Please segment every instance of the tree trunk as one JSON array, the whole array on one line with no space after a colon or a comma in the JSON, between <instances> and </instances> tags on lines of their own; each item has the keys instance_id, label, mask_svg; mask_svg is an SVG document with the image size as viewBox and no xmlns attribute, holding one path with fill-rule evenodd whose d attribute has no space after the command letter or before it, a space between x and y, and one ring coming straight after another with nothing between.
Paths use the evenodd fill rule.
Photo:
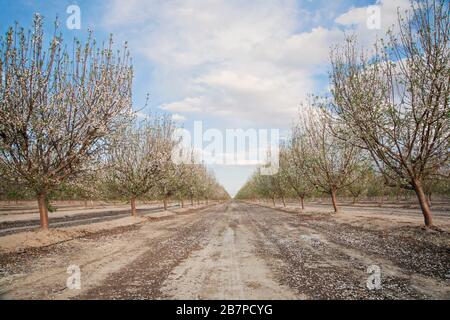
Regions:
<instances>
[{"instance_id":1,"label":"tree trunk","mask_svg":"<svg viewBox=\"0 0 450 320\"><path fill-rule=\"evenodd\" d=\"M286 207L286 204L284 196L280 197L282 198L283 206Z\"/></svg>"},{"instance_id":2,"label":"tree trunk","mask_svg":"<svg viewBox=\"0 0 450 320\"><path fill-rule=\"evenodd\" d=\"M304 210L304 197L300 197L300 199L301 209Z\"/></svg>"},{"instance_id":3,"label":"tree trunk","mask_svg":"<svg viewBox=\"0 0 450 320\"><path fill-rule=\"evenodd\" d=\"M432 206L431 193L428 193L427 196L427 198L428 205L431 209Z\"/></svg>"},{"instance_id":4,"label":"tree trunk","mask_svg":"<svg viewBox=\"0 0 450 320\"><path fill-rule=\"evenodd\" d=\"M206 205L210 204L209 203L209 199L207 197L206 199Z\"/></svg>"},{"instance_id":5,"label":"tree trunk","mask_svg":"<svg viewBox=\"0 0 450 320\"><path fill-rule=\"evenodd\" d=\"M339 209L337 203L336 190L332 189L334 190L331 190L331 194L332 202L335 214L336 213L340 212L339 211Z\"/></svg>"},{"instance_id":6,"label":"tree trunk","mask_svg":"<svg viewBox=\"0 0 450 320\"><path fill-rule=\"evenodd\" d=\"M185 200L181 199L181 208L184 208L184 201Z\"/></svg>"},{"instance_id":7,"label":"tree trunk","mask_svg":"<svg viewBox=\"0 0 450 320\"><path fill-rule=\"evenodd\" d=\"M276 206L275 199L276 198L272 197L273 206L275 207Z\"/></svg>"},{"instance_id":8,"label":"tree trunk","mask_svg":"<svg viewBox=\"0 0 450 320\"><path fill-rule=\"evenodd\" d=\"M422 210L422 213L424 217L424 222L426 227L431 227L433 224L432 219L432 215L431 210L428 204L428 201L422 186L421 181L417 180L416 179L413 183L414 189L418 198L420 206Z\"/></svg>"},{"instance_id":9,"label":"tree trunk","mask_svg":"<svg viewBox=\"0 0 450 320\"><path fill-rule=\"evenodd\" d=\"M167 200L168 199L164 198L163 203L164 207L164 211L167 211Z\"/></svg>"},{"instance_id":10,"label":"tree trunk","mask_svg":"<svg viewBox=\"0 0 450 320\"><path fill-rule=\"evenodd\" d=\"M131 199L131 212L132 216L134 216L135 218L136 214L136 200L134 196Z\"/></svg>"},{"instance_id":11,"label":"tree trunk","mask_svg":"<svg viewBox=\"0 0 450 320\"><path fill-rule=\"evenodd\" d=\"M49 225L48 218L48 211L46 201L46 196L45 192L43 192L38 195L38 205L40 217L40 224L42 229L48 229Z\"/></svg>"},{"instance_id":12,"label":"tree trunk","mask_svg":"<svg viewBox=\"0 0 450 320\"><path fill-rule=\"evenodd\" d=\"M194 206L194 200L192 196L191 199L191 206Z\"/></svg>"}]
</instances>

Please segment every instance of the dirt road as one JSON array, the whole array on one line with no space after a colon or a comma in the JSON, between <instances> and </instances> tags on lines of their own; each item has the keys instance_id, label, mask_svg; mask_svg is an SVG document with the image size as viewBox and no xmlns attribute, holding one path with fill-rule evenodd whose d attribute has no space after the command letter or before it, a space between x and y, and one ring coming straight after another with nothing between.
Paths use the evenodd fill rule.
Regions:
<instances>
[{"instance_id":1,"label":"dirt road","mask_svg":"<svg viewBox=\"0 0 450 320\"><path fill-rule=\"evenodd\" d=\"M289 213L253 204L229 202L158 221L151 221L73 240L47 247L16 253L0 255L0 293L2 298L20 299L24 298L43 299L316 299L411 299L450 298L450 237L448 232L426 232L415 226L395 224L383 229L373 227L369 218L365 223L318 213L307 215ZM81 271L81 289L68 289L66 285L68 265L78 265ZM381 288L370 290L366 287L368 277L367 268L375 265L381 269Z\"/></svg>"}]
</instances>

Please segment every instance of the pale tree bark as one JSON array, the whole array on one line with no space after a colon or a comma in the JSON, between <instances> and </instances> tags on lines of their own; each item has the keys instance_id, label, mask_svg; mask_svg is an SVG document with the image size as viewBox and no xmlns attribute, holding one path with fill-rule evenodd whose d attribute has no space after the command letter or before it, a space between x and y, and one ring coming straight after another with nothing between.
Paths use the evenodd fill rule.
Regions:
<instances>
[{"instance_id":1,"label":"pale tree bark","mask_svg":"<svg viewBox=\"0 0 450 320\"><path fill-rule=\"evenodd\" d=\"M431 226L433 225L433 221L431 211L426 194L425 193L422 184L420 180L416 180L412 182L414 186L414 191L415 191L424 217L424 221L426 226Z\"/></svg>"},{"instance_id":2,"label":"pale tree bark","mask_svg":"<svg viewBox=\"0 0 450 320\"><path fill-rule=\"evenodd\" d=\"M333 189L330 191L331 195L332 202L333 208L335 213L339 213L339 209L337 199L337 194L336 189Z\"/></svg>"},{"instance_id":3,"label":"pale tree bark","mask_svg":"<svg viewBox=\"0 0 450 320\"><path fill-rule=\"evenodd\" d=\"M38 205L40 217L40 224L42 229L48 229L49 226L48 213L47 203L46 194L45 192L42 192L38 194Z\"/></svg>"},{"instance_id":4,"label":"pale tree bark","mask_svg":"<svg viewBox=\"0 0 450 320\"><path fill-rule=\"evenodd\" d=\"M133 198L132 196L130 200L131 208L131 214L134 218L135 217L137 216L136 205L136 199L133 195Z\"/></svg>"},{"instance_id":5,"label":"pale tree bark","mask_svg":"<svg viewBox=\"0 0 450 320\"><path fill-rule=\"evenodd\" d=\"M283 196L281 197L283 205L285 208L286 206L285 197Z\"/></svg>"}]
</instances>

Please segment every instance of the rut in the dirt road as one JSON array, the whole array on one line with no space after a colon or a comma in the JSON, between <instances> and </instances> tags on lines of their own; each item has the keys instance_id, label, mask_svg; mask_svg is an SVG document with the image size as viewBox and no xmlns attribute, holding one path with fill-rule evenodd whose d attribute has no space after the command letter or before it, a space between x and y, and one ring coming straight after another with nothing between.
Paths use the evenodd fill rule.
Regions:
<instances>
[{"instance_id":1,"label":"rut in the dirt road","mask_svg":"<svg viewBox=\"0 0 450 320\"><path fill-rule=\"evenodd\" d=\"M248 222L239 207L233 204L210 209L203 216L190 226L183 226L173 229L171 235L164 237L148 243L148 249L141 256L107 278L100 285L77 297L83 299L105 298L110 299L159 299L163 298L176 299L243 299L247 298L262 299L290 299L301 298L290 291L288 287L283 287L273 280L270 270L261 259L256 258L255 240L254 235L247 229Z\"/></svg>"},{"instance_id":2,"label":"rut in the dirt road","mask_svg":"<svg viewBox=\"0 0 450 320\"><path fill-rule=\"evenodd\" d=\"M171 271L181 260L186 259L190 252L198 248L205 239L208 230L213 221L212 217L205 217L188 226L180 226L172 229L170 235L159 238L145 243L147 250L135 260L131 262L119 271L112 274L98 286L77 297L79 299L155 299L161 297L160 289L163 282Z\"/></svg>"},{"instance_id":3,"label":"rut in the dirt road","mask_svg":"<svg viewBox=\"0 0 450 320\"><path fill-rule=\"evenodd\" d=\"M164 296L173 299L294 299L305 298L305 296L296 294L289 287L281 285L274 278L270 269L262 258L258 257L256 253L256 236L250 228L252 224L242 207L233 202L222 211L216 213L215 222L209 233L207 244L202 248L191 253L191 255L178 266L174 268L166 281L162 290Z\"/></svg>"}]
</instances>

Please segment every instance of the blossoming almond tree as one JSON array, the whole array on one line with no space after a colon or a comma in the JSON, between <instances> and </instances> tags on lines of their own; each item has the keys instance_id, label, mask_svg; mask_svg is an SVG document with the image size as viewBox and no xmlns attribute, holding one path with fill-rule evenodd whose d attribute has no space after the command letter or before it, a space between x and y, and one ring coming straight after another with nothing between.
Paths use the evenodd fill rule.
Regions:
<instances>
[{"instance_id":1,"label":"blossoming almond tree","mask_svg":"<svg viewBox=\"0 0 450 320\"><path fill-rule=\"evenodd\" d=\"M308 146L302 149L306 162L305 178L309 180L310 183L321 191L330 194L335 214L339 212L339 208L337 202L337 192L345 188L353 183L358 179L357 173L357 169L362 162L365 161L365 157L359 148L335 136L334 132L336 123L333 122L322 102L318 99L313 99L311 108L306 108L300 122L300 126L304 129L296 133L301 134L295 138L298 140L304 140L303 145Z\"/></svg>"},{"instance_id":2,"label":"blossoming almond tree","mask_svg":"<svg viewBox=\"0 0 450 320\"><path fill-rule=\"evenodd\" d=\"M156 180L155 188L154 193L158 196L162 198L163 202L164 210L168 210L168 201L172 197L177 195L177 191L183 187L184 178L184 174L186 174L186 170L184 170L183 164L177 164L172 161L167 161L160 170L158 174L159 176ZM185 206L182 203L181 206Z\"/></svg>"},{"instance_id":3,"label":"blossoming almond tree","mask_svg":"<svg viewBox=\"0 0 450 320\"><path fill-rule=\"evenodd\" d=\"M347 129L345 135L355 137L360 147L366 149L371 155L378 168L383 174L387 185L396 186L415 191L423 213L425 225L430 228L433 224L431 211L426 197L424 185L435 173L448 166L450 143L449 101L450 91L450 55L449 44L450 22L448 1L440 0L411 2L412 8L407 15L399 15L398 32L388 32L388 41L380 41L373 52L366 53L359 49L355 38L349 39L345 45L334 50L332 54L332 69L331 78L337 118Z\"/></svg>"},{"instance_id":4,"label":"blossoming almond tree","mask_svg":"<svg viewBox=\"0 0 450 320\"><path fill-rule=\"evenodd\" d=\"M46 202L48 193L60 183L77 175L86 169L88 163L101 154L104 149L104 138L115 129L131 108L132 69L127 48L120 52L114 51L112 39L99 49L90 35L84 44L74 40L73 48L64 47L62 36L56 35L58 26L48 46L44 44L43 17L35 15L33 29L28 33L17 26L8 30L0 42L0 162L14 176L18 177L35 193L38 203L42 228L48 228L48 214Z\"/></svg>"},{"instance_id":5,"label":"blossoming almond tree","mask_svg":"<svg viewBox=\"0 0 450 320\"><path fill-rule=\"evenodd\" d=\"M146 194L153 188L157 187L160 180L166 178L169 166L166 164L171 161L172 152L176 142L173 138L173 123L166 117L159 118L155 117L150 120L147 120L137 124L132 122L121 130L117 132L111 140L111 146L106 156L106 169L108 173L108 183L114 191L130 200L131 208L131 214L136 217L136 199Z\"/></svg>"},{"instance_id":6,"label":"blossoming almond tree","mask_svg":"<svg viewBox=\"0 0 450 320\"><path fill-rule=\"evenodd\" d=\"M291 140L286 148L280 154L280 163L281 167L286 173L287 181L300 201L301 209L304 210L304 200L307 195L311 193L313 188L306 176L306 155L303 151L304 147L299 139L299 135L294 132L298 129L294 127L292 131L293 132Z\"/></svg>"}]
</instances>

